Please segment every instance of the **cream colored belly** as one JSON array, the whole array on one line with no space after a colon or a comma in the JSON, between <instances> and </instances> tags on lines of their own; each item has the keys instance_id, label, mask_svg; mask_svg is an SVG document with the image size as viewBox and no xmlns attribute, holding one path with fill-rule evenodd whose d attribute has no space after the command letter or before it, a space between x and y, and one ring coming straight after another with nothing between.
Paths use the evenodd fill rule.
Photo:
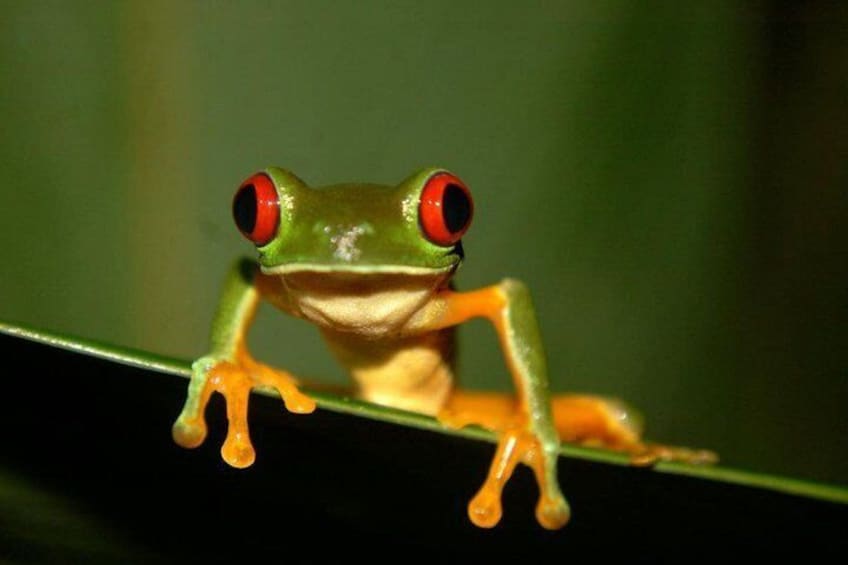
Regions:
<instances>
[{"instance_id":1,"label":"cream colored belly","mask_svg":"<svg viewBox=\"0 0 848 565\"><path fill-rule=\"evenodd\" d=\"M354 335L324 330L323 334L331 350L339 361L349 372L356 386L355 391L357 397L382 405L434 415L438 413L445 404L453 387L453 362L454 333L452 328L410 337L390 340L368 340Z\"/></svg>"}]
</instances>

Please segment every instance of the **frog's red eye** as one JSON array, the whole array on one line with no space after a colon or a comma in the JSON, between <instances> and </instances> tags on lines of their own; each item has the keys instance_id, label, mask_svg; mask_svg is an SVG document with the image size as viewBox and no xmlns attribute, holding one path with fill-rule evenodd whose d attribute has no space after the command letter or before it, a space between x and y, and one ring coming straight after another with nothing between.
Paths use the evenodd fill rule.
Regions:
<instances>
[{"instance_id":1,"label":"frog's red eye","mask_svg":"<svg viewBox=\"0 0 848 565\"><path fill-rule=\"evenodd\" d=\"M258 173L245 181L236 192L232 206L235 223L244 236L258 246L266 244L273 238L277 230L280 215L278 194L274 185L270 178L262 173Z\"/></svg>"},{"instance_id":2,"label":"frog's red eye","mask_svg":"<svg viewBox=\"0 0 848 565\"><path fill-rule=\"evenodd\" d=\"M456 244L461 238L469 227L473 214L473 203L469 190L459 178L447 172L442 172L434 175L428 180L422 192L419 205L419 216L420 224L425 236L432 242L438 245L448 247Z\"/></svg>"}]
</instances>

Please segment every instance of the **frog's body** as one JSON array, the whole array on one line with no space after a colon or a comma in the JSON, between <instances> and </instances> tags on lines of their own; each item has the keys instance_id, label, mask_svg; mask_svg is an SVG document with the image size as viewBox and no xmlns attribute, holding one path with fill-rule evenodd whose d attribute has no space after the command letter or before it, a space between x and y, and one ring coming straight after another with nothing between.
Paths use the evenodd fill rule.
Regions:
<instances>
[{"instance_id":1,"label":"frog's body","mask_svg":"<svg viewBox=\"0 0 848 565\"><path fill-rule=\"evenodd\" d=\"M286 170L270 168L243 182L234 201L234 215L240 231L258 246L259 262L241 260L230 272L211 331L211 353L195 361L186 404L172 431L177 442L189 448L201 444L207 434L203 412L213 391L226 396L229 430L221 454L234 467L248 467L256 459L247 428L247 401L252 387L276 387L290 412L309 413L315 409L314 401L298 389L298 380L289 373L260 364L247 353L246 333L261 298L283 311L314 323L356 384L351 393L364 400L435 416L448 426L482 425L500 434L497 452L484 485L469 505L469 517L479 526L492 527L501 516L500 494L519 461L533 468L541 491L536 516L543 526L556 529L567 522L570 510L559 490L556 469L560 438L627 450L649 462L659 457L708 458L703 453L660 449L645 445L627 412L617 403L590 396L562 396L550 401L544 352L529 292L523 284L511 279L472 292L455 292L450 280L464 257L460 239L471 222L473 207L469 191L458 178L443 169L424 169L395 187L361 184L341 185L315 190ZM488 318L496 329L518 396L463 391L456 388L454 374L454 327L474 317Z\"/></svg>"},{"instance_id":2,"label":"frog's body","mask_svg":"<svg viewBox=\"0 0 848 565\"><path fill-rule=\"evenodd\" d=\"M327 273L305 270L272 275L266 284L277 286L268 294L273 305L292 315L309 320L319 327L322 335L339 362L347 368L355 384L354 394L360 398L380 404L436 415L448 398L453 382L453 328L421 332L416 329L415 316L421 314L434 294L446 288L452 271L440 270L434 273L381 273L377 275L360 272Z\"/></svg>"}]
</instances>

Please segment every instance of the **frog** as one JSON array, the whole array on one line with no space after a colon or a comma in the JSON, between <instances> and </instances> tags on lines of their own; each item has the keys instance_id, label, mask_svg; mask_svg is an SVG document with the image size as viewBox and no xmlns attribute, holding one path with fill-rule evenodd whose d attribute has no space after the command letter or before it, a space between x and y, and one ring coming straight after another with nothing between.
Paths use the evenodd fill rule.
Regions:
<instances>
[{"instance_id":1,"label":"frog","mask_svg":"<svg viewBox=\"0 0 848 565\"><path fill-rule=\"evenodd\" d=\"M289 170L270 166L241 182L231 203L236 228L254 245L258 258L239 258L228 272L210 330L210 351L193 362L185 403L171 430L174 442L190 449L202 445L208 432L204 412L213 392L225 398L228 427L221 449L222 459L235 468L251 467L256 458L248 427L248 397L254 388L276 391L289 412L306 415L316 410L316 402L299 376L256 360L250 353L246 337L260 303L267 302L281 311L316 325L332 354L348 372L353 386L344 393L363 401L433 417L450 429L476 425L495 433L495 452L483 483L466 507L470 521L481 528L492 528L502 519L502 492L519 463L531 467L539 492L534 515L543 528L555 530L568 523L572 511L560 488L558 470L561 441L628 452L635 464L650 464L663 459L710 461L711 452L670 448L643 442L641 420L632 409L616 399L583 394L551 394L547 363L537 313L527 285L512 277L469 292L457 290L453 279L465 259L462 241L475 213L470 189L457 175L442 167L426 167L395 185L352 183L313 188ZM516 393L464 390L456 378L455 334L457 326L476 318L488 319L495 331Z\"/></svg>"}]
</instances>

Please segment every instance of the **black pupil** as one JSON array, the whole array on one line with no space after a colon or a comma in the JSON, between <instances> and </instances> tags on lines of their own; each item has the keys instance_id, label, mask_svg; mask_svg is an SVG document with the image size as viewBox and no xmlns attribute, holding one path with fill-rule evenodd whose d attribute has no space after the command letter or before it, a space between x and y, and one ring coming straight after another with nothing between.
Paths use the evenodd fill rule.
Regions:
<instances>
[{"instance_id":1,"label":"black pupil","mask_svg":"<svg viewBox=\"0 0 848 565\"><path fill-rule=\"evenodd\" d=\"M248 184L239 190L233 203L233 214L237 227L243 232L247 234L252 233L256 224L257 214L257 204L256 191L253 184Z\"/></svg>"},{"instance_id":2,"label":"black pupil","mask_svg":"<svg viewBox=\"0 0 848 565\"><path fill-rule=\"evenodd\" d=\"M455 184L449 184L445 189L443 196L443 203L442 207L445 224L449 232L454 233L462 231L469 221L471 212L471 204L464 190Z\"/></svg>"}]
</instances>

